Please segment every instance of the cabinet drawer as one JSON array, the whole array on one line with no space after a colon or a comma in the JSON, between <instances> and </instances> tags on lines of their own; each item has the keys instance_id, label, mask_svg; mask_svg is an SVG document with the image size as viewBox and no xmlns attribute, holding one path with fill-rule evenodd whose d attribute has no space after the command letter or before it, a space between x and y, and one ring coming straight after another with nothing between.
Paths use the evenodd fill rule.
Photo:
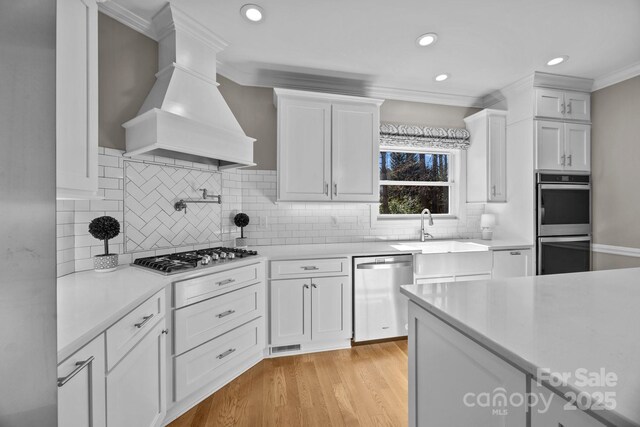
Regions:
<instances>
[{"instance_id":1,"label":"cabinet drawer","mask_svg":"<svg viewBox=\"0 0 640 427\"><path fill-rule=\"evenodd\" d=\"M240 289L175 311L174 319L175 323L175 354L180 354L205 342L223 334L253 319L264 315L264 284L258 284Z\"/></svg>"},{"instance_id":2,"label":"cabinet drawer","mask_svg":"<svg viewBox=\"0 0 640 427\"><path fill-rule=\"evenodd\" d=\"M106 332L107 354L107 366L108 370L114 367L123 356L137 344L152 327L165 317L165 292L164 289L140 305L112 326Z\"/></svg>"},{"instance_id":3,"label":"cabinet drawer","mask_svg":"<svg viewBox=\"0 0 640 427\"><path fill-rule=\"evenodd\" d=\"M250 357L260 353L264 350L264 318L260 317L211 341L175 358L175 400L178 401L213 381L218 377Z\"/></svg>"},{"instance_id":4,"label":"cabinet drawer","mask_svg":"<svg viewBox=\"0 0 640 427\"><path fill-rule=\"evenodd\" d=\"M294 260L290 261L275 261L271 262L271 269L270 273L272 279L286 278L317 277L331 275L348 275L348 267L349 263L347 258L330 258L328 259Z\"/></svg>"},{"instance_id":5,"label":"cabinet drawer","mask_svg":"<svg viewBox=\"0 0 640 427\"><path fill-rule=\"evenodd\" d=\"M485 273L490 273L492 268L492 253L489 251L481 252L467 252L436 254L416 254L414 260L414 272L416 276L456 276L468 274Z\"/></svg>"},{"instance_id":6,"label":"cabinet drawer","mask_svg":"<svg viewBox=\"0 0 640 427\"><path fill-rule=\"evenodd\" d=\"M247 285L263 281L265 275L263 262L227 270L196 278L179 281L174 283L174 296L175 308L183 307Z\"/></svg>"}]
</instances>

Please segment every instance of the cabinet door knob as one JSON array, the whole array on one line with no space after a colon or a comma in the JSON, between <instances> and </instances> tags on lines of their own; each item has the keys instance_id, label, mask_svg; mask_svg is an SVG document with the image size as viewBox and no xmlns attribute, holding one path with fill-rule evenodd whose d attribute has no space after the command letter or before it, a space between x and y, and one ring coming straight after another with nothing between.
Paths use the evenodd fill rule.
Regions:
<instances>
[{"instance_id":1,"label":"cabinet door knob","mask_svg":"<svg viewBox=\"0 0 640 427\"><path fill-rule=\"evenodd\" d=\"M70 380L86 367L94 360L94 356L90 356L89 358L83 361L76 362L76 367L71 373L64 377L58 378L57 383L58 387L62 387Z\"/></svg>"},{"instance_id":2,"label":"cabinet door knob","mask_svg":"<svg viewBox=\"0 0 640 427\"><path fill-rule=\"evenodd\" d=\"M561 165L564 166L565 166L566 160L566 156L564 153L561 157L562 161L561 159Z\"/></svg>"},{"instance_id":3,"label":"cabinet door knob","mask_svg":"<svg viewBox=\"0 0 640 427\"><path fill-rule=\"evenodd\" d=\"M310 286L306 284L302 286L304 287L302 288L308 289L309 287Z\"/></svg>"},{"instance_id":4,"label":"cabinet door knob","mask_svg":"<svg viewBox=\"0 0 640 427\"><path fill-rule=\"evenodd\" d=\"M162 334L168 335L167 334L169 333L169 329L164 329L162 330Z\"/></svg>"},{"instance_id":5,"label":"cabinet door knob","mask_svg":"<svg viewBox=\"0 0 640 427\"><path fill-rule=\"evenodd\" d=\"M571 114L572 112L572 104L570 101L567 105L567 114Z\"/></svg>"},{"instance_id":6,"label":"cabinet door knob","mask_svg":"<svg viewBox=\"0 0 640 427\"><path fill-rule=\"evenodd\" d=\"M328 197L329 193L329 186L328 182L325 182L324 185L324 192Z\"/></svg>"},{"instance_id":7,"label":"cabinet door knob","mask_svg":"<svg viewBox=\"0 0 640 427\"><path fill-rule=\"evenodd\" d=\"M516 256L521 255L521 252L517 251L512 251L511 250L510 255Z\"/></svg>"},{"instance_id":8,"label":"cabinet door knob","mask_svg":"<svg viewBox=\"0 0 640 427\"><path fill-rule=\"evenodd\" d=\"M572 166L572 155L568 155L567 158L568 162L568 166Z\"/></svg>"},{"instance_id":9,"label":"cabinet door knob","mask_svg":"<svg viewBox=\"0 0 640 427\"><path fill-rule=\"evenodd\" d=\"M312 283L312 287L315 288L317 288L317 285Z\"/></svg>"},{"instance_id":10,"label":"cabinet door knob","mask_svg":"<svg viewBox=\"0 0 640 427\"><path fill-rule=\"evenodd\" d=\"M338 194L338 184L336 183L334 183L334 195L337 196Z\"/></svg>"},{"instance_id":11,"label":"cabinet door knob","mask_svg":"<svg viewBox=\"0 0 640 427\"><path fill-rule=\"evenodd\" d=\"M565 112L565 105L563 102L561 105L561 112L564 116Z\"/></svg>"}]
</instances>

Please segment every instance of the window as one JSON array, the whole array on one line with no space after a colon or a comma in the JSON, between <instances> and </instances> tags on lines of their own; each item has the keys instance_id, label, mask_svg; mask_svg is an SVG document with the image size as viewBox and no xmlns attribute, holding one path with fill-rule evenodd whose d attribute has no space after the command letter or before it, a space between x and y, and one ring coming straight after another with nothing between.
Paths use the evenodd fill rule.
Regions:
<instances>
[{"instance_id":1,"label":"window","mask_svg":"<svg viewBox=\"0 0 640 427\"><path fill-rule=\"evenodd\" d=\"M424 208L429 208L432 214L450 214L452 194L451 153L445 152L408 150L402 151L389 151L385 150L380 152L379 166L380 174L380 202L379 215L411 215L420 214Z\"/></svg>"}]
</instances>

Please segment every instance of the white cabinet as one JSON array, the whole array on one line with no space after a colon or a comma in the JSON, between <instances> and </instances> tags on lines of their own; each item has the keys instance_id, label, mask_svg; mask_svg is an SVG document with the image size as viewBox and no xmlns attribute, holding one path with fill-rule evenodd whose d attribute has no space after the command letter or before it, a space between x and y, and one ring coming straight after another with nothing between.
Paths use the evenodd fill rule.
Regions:
<instances>
[{"instance_id":1,"label":"white cabinet","mask_svg":"<svg viewBox=\"0 0 640 427\"><path fill-rule=\"evenodd\" d=\"M590 94L581 92L566 91L553 89L537 88L535 91L535 116L538 117L552 118L566 120L573 120L590 121Z\"/></svg>"},{"instance_id":2,"label":"white cabinet","mask_svg":"<svg viewBox=\"0 0 640 427\"><path fill-rule=\"evenodd\" d=\"M471 144L467 152L467 202L506 202L506 121L507 111L485 109L464 119L471 136Z\"/></svg>"},{"instance_id":3,"label":"white cabinet","mask_svg":"<svg viewBox=\"0 0 640 427\"><path fill-rule=\"evenodd\" d=\"M319 201L374 202L379 200L379 180L378 167L379 145L379 108L381 100L280 89L274 89L275 102L278 110L278 179L277 197L279 201Z\"/></svg>"},{"instance_id":4,"label":"white cabinet","mask_svg":"<svg viewBox=\"0 0 640 427\"><path fill-rule=\"evenodd\" d=\"M478 404L483 396L502 389L507 397L516 394L525 397L526 387L526 375L412 302L409 302L409 427L428 426L527 426L526 405L515 406L506 402L495 413L494 408Z\"/></svg>"},{"instance_id":5,"label":"white cabinet","mask_svg":"<svg viewBox=\"0 0 640 427\"><path fill-rule=\"evenodd\" d=\"M97 6L95 0L58 0L56 20L56 146L57 198L79 199L96 198L98 189L98 47Z\"/></svg>"},{"instance_id":6,"label":"white cabinet","mask_svg":"<svg viewBox=\"0 0 640 427\"><path fill-rule=\"evenodd\" d=\"M504 278L529 276L533 275L532 249L510 249L508 250L500 250L493 251L493 263L492 278Z\"/></svg>"},{"instance_id":7,"label":"white cabinet","mask_svg":"<svg viewBox=\"0 0 640 427\"><path fill-rule=\"evenodd\" d=\"M104 334L101 334L87 345L58 365L58 425L66 427L104 427L106 423L105 378L105 351Z\"/></svg>"},{"instance_id":8,"label":"white cabinet","mask_svg":"<svg viewBox=\"0 0 640 427\"><path fill-rule=\"evenodd\" d=\"M550 402L549 407L546 409L542 403L531 408L531 427L554 427L558 426L565 427L604 427L604 424L577 408L549 389L544 386L538 384L537 381L531 381L531 394L537 396L543 396L543 399L538 399L538 401Z\"/></svg>"},{"instance_id":9,"label":"white cabinet","mask_svg":"<svg viewBox=\"0 0 640 427\"><path fill-rule=\"evenodd\" d=\"M312 342L325 342L351 339L351 289L348 276L319 278L271 280L271 346L277 346L301 344Z\"/></svg>"},{"instance_id":10,"label":"white cabinet","mask_svg":"<svg viewBox=\"0 0 640 427\"><path fill-rule=\"evenodd\" d=\"M492 255L490 251L479 251L475 252L458 252L434 254L414 254L414 283L418 284L433 283L442 283L455 281L472 280L482 280L491 278L492 260Z\"/></svg>"},{"instance_id":11,"label":"white cabinet","mask_svg":"<svg viewBox=\"0 0 640 427\"><path fill-rule=\"evenodd\" d=\"M537 120L535 129L536 151L536 169L541 170L590 172L591 132L590 125Z\"/></svg>"},{"instance_id":12,"label":"white cabinet","mask_svg":"<svg viewBox=\"0 0 640 427\"><path fill-rule=\"evenodd\" d=\"M311 279L288 279L286 280L272 280L270 284L270 327L271 331L270 344L277 346L305 343L311 341Z\"/></svg>"},{"instance_id":13,"label":"white cabinet","mask_svg":"<svg viewBox=\"0 0 640 427\"><path fill-rule=\"evenodd\" d=\"M348 277L329 277L325 278L312 278L311 283L311 338L315 341L333 341L351 338L351 288L348 283Z\"/></svg>"},{"instance_id":14,"label":"white cabinet","mask_svg":"<svg viewBox=\"0 0 640 427\"><path fill-rule=\"evenodd\" d=\"M107 419L109 427L131 426L148 427L161 425L166 411L166 336L163 332L164 323L160 322L108 373L106 382L107 398Z\"/></svg>"}]
</instances>

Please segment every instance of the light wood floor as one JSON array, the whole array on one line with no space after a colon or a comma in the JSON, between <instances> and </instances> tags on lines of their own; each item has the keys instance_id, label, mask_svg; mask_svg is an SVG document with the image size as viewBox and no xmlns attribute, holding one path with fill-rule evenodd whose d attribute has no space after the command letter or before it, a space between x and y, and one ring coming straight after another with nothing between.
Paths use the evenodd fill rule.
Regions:
<instances>
[{"instance_id":1,"label":"light wood floor","mask_svg":"<svg viewBox=\"0 0 640 427\"><path fill-rule=\"evenodd\" d=\"M408 410L407 341L403 340L357 346L350 349L264 360L212 395L172 423L169 427L256 426L388 426L406 426Z\"/></svg>"}]
</instances>

